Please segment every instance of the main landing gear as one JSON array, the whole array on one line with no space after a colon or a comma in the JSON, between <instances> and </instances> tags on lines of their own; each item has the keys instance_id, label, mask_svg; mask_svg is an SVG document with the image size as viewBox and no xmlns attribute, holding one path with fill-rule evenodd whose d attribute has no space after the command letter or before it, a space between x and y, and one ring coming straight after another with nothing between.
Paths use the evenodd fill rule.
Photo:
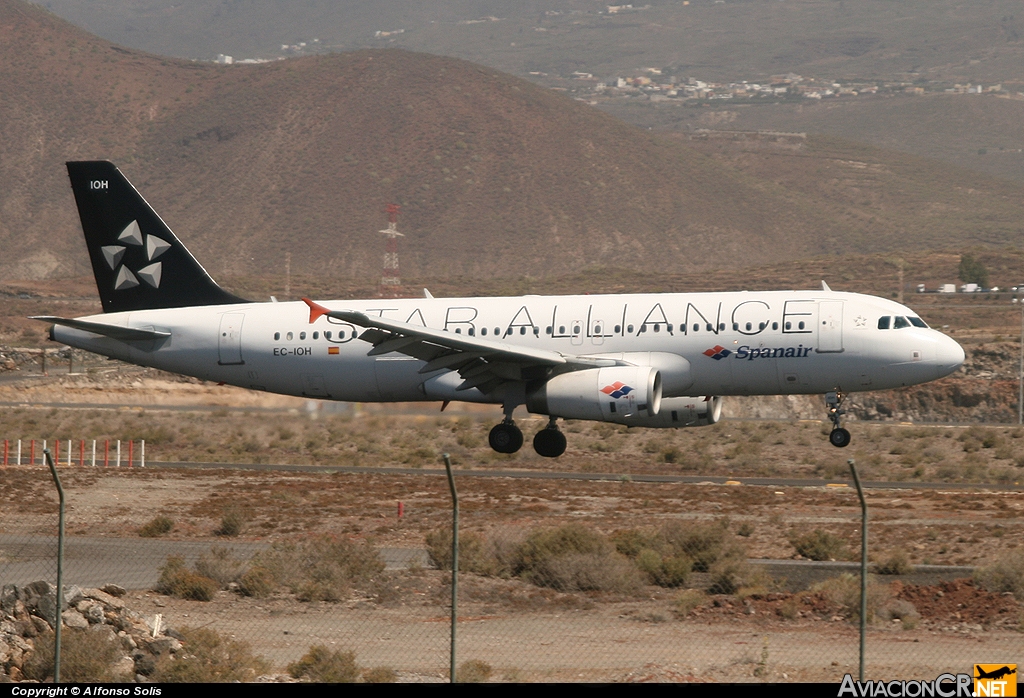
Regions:
<instances>
[{"instance_id":1,"label":"main landing gear","mask_svg":"<svg viewBox=\"0 0 1024 698\"><path fill-rule=\"evenodd\" d=\"M524 442L524 437L521 430L512 419L510 415L506 415L503 421L492 428L489 434L489 444L495 452L508 454L515 453L521 448ZM557 428L557 417L551 417L548 426L537 433L533 440L534 449L540 456L551 458L558 457L565 452L567 443L564 434Z\"/></svg>"},{"instance_id":2,"label":"main landing gear","mask_svg":"<svg viewBox=\"0 0 1024 698\"><path fill-rule=\"evenodd\" d=\"M846 398L846 394L839 391L828 392L825 397L829 420L833 423L833 427L829 435L829 440L832 445L839 448L847 447L851 440L850 432L840 426L840 418L845 412L841 407L843 402Z\"/></svg>"},{"instance_id":3,"label":"main landing gear","mask_svg":"<svg viewBox=\"0 0 1024 698\"><path fill-rule=\"evenodd\" d=\"M565 452L567 443L564 434L557 428L557 417L551 417L548 426L537 433L534 438L533 443L535 451L541 456L551 458L557 457L561 455Z\"/></svg>"}]
</instances>

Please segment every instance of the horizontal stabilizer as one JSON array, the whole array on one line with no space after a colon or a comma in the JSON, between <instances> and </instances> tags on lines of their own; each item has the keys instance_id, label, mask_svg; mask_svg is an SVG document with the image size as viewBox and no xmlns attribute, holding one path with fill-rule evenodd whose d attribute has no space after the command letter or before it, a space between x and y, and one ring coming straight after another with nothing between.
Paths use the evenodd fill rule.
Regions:
<instances>
[{"instance_id":1,"label":"horizontal stabilizer","mask_svg":"<svg viewBox=\"0 0 1024 698\"><path fill-rule=\"evenodd\" d=\"M124 327L53 316L33 316L29 319L37 320L70 327L105 336L121 341L139 341L163 339L171 336L169 332Z\"/></svg>"}]
</instances>

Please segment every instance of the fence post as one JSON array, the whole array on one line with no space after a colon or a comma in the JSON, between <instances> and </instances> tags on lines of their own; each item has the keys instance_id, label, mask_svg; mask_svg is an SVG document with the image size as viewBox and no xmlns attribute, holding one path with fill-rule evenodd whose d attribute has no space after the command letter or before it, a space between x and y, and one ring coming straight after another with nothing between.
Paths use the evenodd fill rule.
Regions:
<instances>
[{"instance_id":1,"label":"fence post","mask_svg":"<svg viewBox=\"0 0 1024 698\"><path fill-rule=\"evenodd\" d=\"M116 467L121 468L121 441L119 438L116 443Z\"/></svg>"},{"instance_id":2,"label":"fence post","mask_svg":"<svg viewBox=\"0 0 1024 698\"><path fill-rule=\"evenodd\" d=\"M21 439L17 439L17 464L20 465L22 458L22 443Z\"/></svg>"},{"instance_id":3,"label":"fence post","mask_svg":"<svg viewBox=\"0 0 1024 698\"><path fill-rule=\"evenodd\" d=\"M80 442L79 468L80 467L84 467L85 443L85 441L83 438Z\"/></svg>"},{"instance_id":4,"label":"fence post","mask_svg":"<svg viewBox=\"0 0 1024 698\"><path fill-rule=\"evenodd\" d=\"M8 466L8 457L9 443L6 438L4 441L4 460L3 462L4 466Z\"/></svg>"},{"instance_id":5,"label":"fence post","mask_svg":"<svg viewBox=\"0 0 1024 698\"><path fill-rule=\"evenodd\" d=\"M443 458L450 487L453 506L452 533L452 565L451 569L452 579L451 603L450 638L450 683L456 683L456 644L458 583L458 554L459 550L458 529L459 506L458 501L458 496L452 470L450 457L448 453L444 453Z\"/></svg>"},{"instance_id":6,"label":"fence post","mask_svg":"<svg viewBox=\"0 0 1024 698\"><path fill-rule=\"evenodd\" d=\"M140 442L140 467L145 467L145 441L143 438Z\"/></svg>"},{"instance_id":7,"label":"fence post","mask_svg":"<svg viewBox=\"0 0 1024 698\"><path fill-rule=\"evenodd\" d=\"M128 467L133 467L133 447L134 441L129 439L128 444Z\"/></svg>"},{"instance_id":8,"label":"fence post","mask_svg":"<svg viewBox=\"0 0 1024 698\"><path fill-rule=\"evenodd\" d=\"M72 466L72 440L68 438L67 447L67 460L66 464L68 467Z\"/></svg>"},{"instance_id":9,"label":"fence post","mask_svg":"<svg viewBox=\"0 0 1024 698\"><path fill-rule=\"evenodd\" d=\"M29 464L34 466L35 462L34 458L35 452L35 439L30 440L30 460Z\"/></svg>"},{"instance_id":10,"label":"fence post","mask_svg":"<svg viewBox=\"0 0 1024 698\"><path fill-rule=\"evenodd\" d=\"M867 590L868 544L868 509L862 488L855 465L855 460L851 458L848 462L861 504L862 512L861 551L861 575L860 628L859 665L859 681L864 682L864 672L866 641Z\"/></svg>"},{"instance_id":11,"label":"fence post","mask_svg":"<svg viewBox=\"0 0 1024 698\"><path fill-rule=\"evenodd\" d=\"M92 451L91 466L94 467L96 466L96 441L94 438L92 441Z\"/></svg>"},{"instance_id":12,"label":"fence post","mask_svg":"<svg viewBox=\"0 0 1024 698\"><path fill-rule=\"evenodd\" d=\"M104 461L104 467L109 467L109 439L105 440Z\"/></svg>"},{"instance_id":13,"label":"fence post","mask_svg":"<svg viewBox=\"0 0 1024 698\"><path fill-rule=\"evenodd\" d=\"M60 461L60 440L55 438L54 447L53 460L56 465L59 465ZM44 440L44 453L46 449L46 443Z\"/></svg>"}]
</instances>

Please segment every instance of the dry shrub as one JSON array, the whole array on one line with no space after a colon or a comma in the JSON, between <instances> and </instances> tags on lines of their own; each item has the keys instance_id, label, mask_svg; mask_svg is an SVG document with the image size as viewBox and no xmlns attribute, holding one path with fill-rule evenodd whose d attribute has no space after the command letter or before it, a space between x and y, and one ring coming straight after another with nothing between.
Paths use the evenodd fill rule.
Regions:
<instances>
[{"instance_id":1,"label":"dry shrub","mask_svg":"<svg viewBox=\"0 0 1024 698\"><path fill-rule=\"evenodd\" d=\"M195 565L195 571L200 575L213 579L222 587L232 582L236 582L242 576L246 562L234 557L231 549L214 545L209 552L201 555Z\"/></svg>"},{"instance_id":2,"label":"dry shrub","mask_svg":"<svg viewBox=\"0 0 1024 698\"><path fill-rule=\"evenodd\" d=\"M355 683L359 677L360 672L355 660L355 653L351 651L332 651L324 645L316 645L310 647L308 652L299 660L288 665L288 672L294 678L319 683Z\"/></svg>"},{"instance_id":3,"label":"dry shrub","mask_svg":"<svg viewBox=\"0 0 1024 698\"><path fill-rule=\"evenodd\" d=\"M384 570L385 565L371 545L365 542L359 544L335 536L325 535L298 543L275 543L271 549L258 553L253 559L250 569L240 580L243 592L256 596L264 596L279 587L286 587L302 601L340 601L347 597L354 586L370 586Z\"/></svg>"},{"instance_id":4,"label":"dry shrub","mask_svg":"<svg viewBox=\"0 0 1024 698\"><path fill-rule=\"evenodd\" d=\"M1020 601L1024 601L1024 551L1018 551L1006 554L993 564L977 568L974 573L974 581L982 587L990 591L1000 593L1010 592Z\"/></svg>"},{"instance_id":5,"label":"dry shrub","mask_svg":"<svg viewBox=\"0 0 1024 698\"><path fill-rule=\"evenodd\" d=\"M703 605L707 602L707 596L703 591L696 589L685 589L679 593L675 600L675 610L678 615L685 616Z\"/></svg>"},{"instance_id":6,"label":"dry shrub","mask_svg":"<svg viewBox=\"0 0 1024 698\"><path fill-rule=\"evenodd\" d=\"M395 683L398 679L398 674L394 669L385 666L381 666L364 670L362 676L364 682L369 683Z\"/></svg>"},{"instance_id":7,"label":"dry shrub","mask_svg":"<svg viewBox=\"0 0 1024 698\"><path fill-rule=\"evenodd\" d=\"M223 513L220 526L214 533L216 536L233 537L238 536L242 531L247 522L247 518L242 512L237 509L229 509Z\"/></svg>"},{"instance_id":8,"label":"dry shrub","mask_svg":"<svg viewBox=\"0 0 1024 698\"><path fill-rule=\"evenodd\" d=\"M604 537L580 524L574 523L551 529L540 529L528 535L516 552L512 572L537 585L550 587L560 591L602 591L623 592L635 590L642 583L638 572L628 559L616 552Z\"/></svg>"},{"instance_id":9,"label":"dry shrub","mask_svg":"<svg viewBox=\"0 0 1024 698\"><path fill-rule=\"evenodd\" d=\"M882 575L901 575L910 574L914 571L914 567L910 562L906 553L901 550L895 550L890 552L886 558L881 562L875 565L875 573Z\"/></svg>"},{"instance_id":10,"label":"dry shrub","mask_svg":"<svg viewBox=\"0 0 1024 698\"><path fill-rule=\"evenodd\" d=\"M173 520L166 516L157 516L140 528L138 535L141 537L152 538L160 536L170 532L173 528L174 524Z\"/></svg>"},{"instance_id":11,"label":"dry shrub","mask_svg":"<svg viewBox=\"0 0 1024 698\"><path fill-rule=\"evenodd\" d=\"M61 640L61 680L65 682L86 683L101 683L128 680L130 676L118 676L113 673L113 667L123 655L118 637L106 626L96 626L96 630L79 630L63 628ZM26 678L37 681L44 681L53 677L55 635L50 631L33 639L34 650L24 663L22 668Z\"/></svg>"},{"instance_id":12,"label":"dry shrub","mask_svg":"<svg viewBox=\"0 0 1024 698\"><path fill-rule=\"evenodd\" d=\"M846 544L840 537L820 529L815 529L814 531L801 535L793 534L789 541L800 555L814 561L843 560L849 557Z\"/></svg>"},{"instance_id":13,"label":"dry shrub","mask_svg":"<svg viewBox=\"0 0 1024 698\"><path fill-rule=\"evenodd\" d=\"M152 679L157 682L185 683L246 682L268 672L271 667L267 661L254 655L247 643L231 640L208 628L185 628L181 629L183 649L177 656L167 654L158 663Z\"/></svg>"},{"instance_id":14,"label":"dry shrub","mask_svg":"<svg viewBox=\"0 0 1024 698\"><path fill-rule=\"evenodd\" d=\"M169 556L165 565L161 568L156 590L161 593L179 598L203 601L210 601L219 587L215 580L197 573L187 568L183 558L179 556Z\"/></svg>"},{"instance_id":15,"label":"dry shrub","mask_svg":"<svg viewBox=\"0 0 1024 698\"><path fill-rule=\"evenodd\" d=\"M703 523L672 521L662 527L660 536L676 555L681 554L688 556L693 562L693 571L708 572L719 558L733 556L737 553L734 547L727 544L728 530L725 522Z\"/></svg>"},{"instance_id":16,"label":"dry shrub","mask_svg":"<svg viewBox=\"0 0 1024 698\"><path fill-rule=\"evenodd\" d=\"M860 578L850 574L844 574L838 577L832 578L811 587L810 591L821 595L825 600L839 608L843 615L853 620L859 619L861 602L860 583ZM893 600L889 587L869 581L867 588L867 622L873 622L876 617L890 605Z\"/></svg>"},{"instance_id":17,"label":"dry shrub","mask_svg":"<svg viewBox=\"0 0 1024 698\"><path fill-rule=\"evenodd\" d=\"M459 570L483 575L498 576L502 571L502 565L495 553L492 545L483 535L469 531L459 532ZM428 554L432 563L442 570L452 570L452 532L450 526L443 526L427 534L426 541Z\"/></svg>"},{"instance_id":18,"label":"dry shrub","mask_svg":"<svg viewBox=\"0 0 1024 698\"><path fill-rule=\"evenodd\" d=\"M488 681L493 671L491 666L487 663L481 660L468 660L460 665L456 670L456 683L482 683Z\"/></svg>"}]
</instances>

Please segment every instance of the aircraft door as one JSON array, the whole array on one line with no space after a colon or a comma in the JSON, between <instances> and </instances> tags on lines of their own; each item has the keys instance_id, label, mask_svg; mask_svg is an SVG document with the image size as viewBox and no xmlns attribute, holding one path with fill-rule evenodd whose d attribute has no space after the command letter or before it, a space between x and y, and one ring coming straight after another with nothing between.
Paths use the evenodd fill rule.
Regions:
<instances>
[{"instance_id":1,"label":"aircraft door","mask_svg":"<svg viewBox=\"0 0 1024 698\"><path fill-rule=\"evenodd\" d=\"M584 327L582 322L578 320L573 320L570 325L571 335L571 344L575 346L582 346L584 339Z\"/></svg>"},{"instance_id":2,"label":"aircraft door","mask_svg":"<svg viewBox=\"0 0 1024 698\"><path fill-rule=\"evenodd\" d=\"M219 365L237 365L244 364L241 352L241 331L244 318L244 313L226 313L221 316L218 341L219 359Z\"/></svg>"},{"instance_id":3,"label":"aircraft door","mask_svg":"<svg viewBox=\"0 0 1024 698\"><path fill-rule=\"evenodd\" d=\"M843 301L820 301L819 305L818 320L818 345L817 349L818 353L843 352L843 337L842 333L843 313Z\"/></svg>"}]
</instances>

